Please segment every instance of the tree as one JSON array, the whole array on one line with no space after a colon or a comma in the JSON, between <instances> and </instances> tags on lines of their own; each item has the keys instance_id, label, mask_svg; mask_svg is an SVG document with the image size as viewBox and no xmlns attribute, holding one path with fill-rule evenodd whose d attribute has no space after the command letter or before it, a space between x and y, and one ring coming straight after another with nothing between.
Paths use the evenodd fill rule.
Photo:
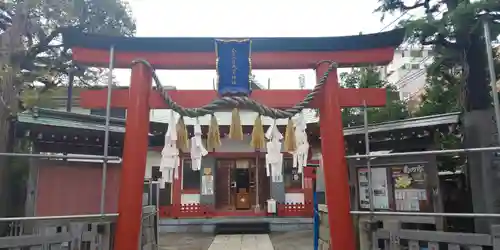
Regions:
<instances>
[{"instance_id":1,"label":"tree","mask_svg":"<svg viewBox=\"0 0 500 250\"><path fill-rule=\"evenodd\" d=\"M440 56L436 58L435 65L440 65L434 69L440 73L442 79L453 79L458 76L462 89L466 93L461 104L466 111L490 108L491 102L488 80L487 64L482 26L479 14L485 10L492 22L492 37L497 37L500 32L500 2L496 0L481 0L477 1L465 0L415 0L412 5L407 5L404 0L378 0L381 4L377 11L393 14L403 14L414 9L423 9L427 16L405 19L401 24L408 29L409 42L416 42L420 44L433 46L435 52Z\"/></svg>"},{"instance_id":2,"label":"tree","mask_svg":"<svg viewBox=\"0 0 500 250\"><path fill-rule=\"evenodd\" d=\"M424 116L440 114L459 111L461 110L462 103L460 75L452 72L447 72L447 69L442 69L440 63L439 65L441 55L436 55L436 59L427 69L427 82L423 93L420 97L421 101L420 101L418 109L414 114L416 116Z\"/></svg>"},{"instance_id":3,"label":"tree","mask_svg":"<svg viewBox=\"0 0 500 250\"><path fill-rule=\"evenodd\" d=\"M386 88L388 95L388 103L385 107L379 108L368 108L368 119L369 123L377 123L408 118L409 114L405 103L400 100L395 87L387 82L381 79L379 72L375 68L370 67L366 68L357 68L353 69L348 73L343 73L340 75L341 87L346 88ZM344 108L342 111L342 118L344 127L363 125L364 119L360 108Z\"/></svg>"},{"instance_id":4,"label":"tree","mask_svg":"<svg viewBox=\"0 0 500 250\"><path fill-rule=\"evenodd\" d=\"M0 64L0 152L10 152L14 149L12 123L20 109L24 107L19 96L27 89L34 89L36 83L43 85L40 95L54 87L64 84L70 77L74 77L78 84L92 84L98 81L104 70L74 64L71 59L71 50L63 44L61 33L70 28L78 29L83 32L131 36L135 31L135 25L127 5L118 0L14 0L0 2L0 43L1 47ZM0 217L6 215L6 205L9 204L8 175L6 168L0 168ZM3 156L0 160L0 166L5 166L8 160Z\"/></svg>"}]
</instances>

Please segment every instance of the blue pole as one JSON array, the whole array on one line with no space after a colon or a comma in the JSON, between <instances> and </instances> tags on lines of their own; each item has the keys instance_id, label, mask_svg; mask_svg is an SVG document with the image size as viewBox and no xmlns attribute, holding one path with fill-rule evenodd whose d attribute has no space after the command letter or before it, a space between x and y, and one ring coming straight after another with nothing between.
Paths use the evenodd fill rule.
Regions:
<instances>
[{"instance_id":1,"label":"blue pole","mask_svg":"<svg viewBox=\"0 0 500 250\"><path fill-rule=\"evenodd\" d=\"M318 250L319 246L319 225L320 223L319 218L318 203L316 187L316 178L314 178L313 181L313 216L314 238L314 243L313 250Z\"/></svg>"}]
</instances>

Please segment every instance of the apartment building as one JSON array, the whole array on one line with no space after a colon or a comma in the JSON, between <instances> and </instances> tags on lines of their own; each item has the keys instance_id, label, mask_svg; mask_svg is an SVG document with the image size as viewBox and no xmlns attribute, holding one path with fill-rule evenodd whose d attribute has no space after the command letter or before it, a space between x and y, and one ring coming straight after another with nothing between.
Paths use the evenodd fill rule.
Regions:
<instances>
[{"instance_id":1,"label":"apartment building","mask_svg":"<svg viewBox=\"0 0 500 250\"><path fill-rule=\"evenodd\" d=\"M431 64L433 59L433 54L431 48L425 47L404 47L396 50L393 60L390 64L381 68L381 77L397 87L401 99L404 100L413 99L423 92L426 82L426 67Z\"/></svg>"}]
</instances>

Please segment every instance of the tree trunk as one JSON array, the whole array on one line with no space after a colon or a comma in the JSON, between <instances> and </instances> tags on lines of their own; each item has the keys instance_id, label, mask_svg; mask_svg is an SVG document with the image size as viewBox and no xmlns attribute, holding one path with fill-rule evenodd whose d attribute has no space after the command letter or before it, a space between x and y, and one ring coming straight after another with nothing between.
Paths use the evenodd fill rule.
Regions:
<instances>
[{"instance_id":1,"label":"tree trunk","mask_svg":"<svg viewBox=\"0 0 500 250\"><path fill-rule=\"evenodd\" d=\"M465 148L477 148L499 146L495 122L494 110L492 107L491 89L489 85L487 69L487 61L484 41L481 34L473 34L468 37L468 46L464 55L468 65L468 71L466 67L465 102L465 111L463 124L464 130L464 144ZM500 192L496 191L500 189L500 158L496 152L479 152L467 154L467 172L470 181L473 205L473 209L475 213L500 213ZM498 224L499 220L491 219L479 218L475 220L475 231L481 233L489 233L492 224Z\"/></svg>"},{"instance_id":2,"label":"tree trunk","mask_svg":"<svg viewBox=\"0 0 500 250\"><path fill-rule=\"evenodd\" d=\"M22 36L25 32L27 21L28 1L20 1L16 6L16 13L13 18L12 25L7 31L0 35L0 45L3 53L0 54L0 148L0 152L12 152L13 147L12 118L18 113L18 98L20 86L23 82L17 82L16 76L19 71L19 64L25 50L22 41ZM10 182L9 173L9 157L0 157L0 217L10 216L9 208L11 191L9 189ZM4 232L6 227L5 225L0 225L0 233Z\"/></svg>"},{"instance_id":3,"label":"tree trunk","mask_svg":"<svg viewBox=\"0 0 500 250\"><path fill-rule=\"evenodd\" d=\"M468 43L463 47L465 48L464 59L467 63L466 77L465 92L465 97L466 111L490 109L492 101L491 94L491 89L488 80L489 79L487 70L488 68L484 40L482 39L480 34L473 34L468 37Z\"/></svg>"}]
</instances>

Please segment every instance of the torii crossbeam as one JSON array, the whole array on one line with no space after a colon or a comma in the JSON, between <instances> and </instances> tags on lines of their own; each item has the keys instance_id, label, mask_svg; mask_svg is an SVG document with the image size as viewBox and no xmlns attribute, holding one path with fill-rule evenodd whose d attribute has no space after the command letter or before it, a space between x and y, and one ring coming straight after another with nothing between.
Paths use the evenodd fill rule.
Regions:
<instances>
[{"instance_id":1,"label":"torii crossbeam","mask_svg":"<svg viewBox=\"0 0 500 250\"><path fill-rule=\"evenodd\" d=\"M350 194L341 117L341 108L356 106L384 106L386 99L386 91L381 89L340 89L336 69L334 69L326 80L320 95L310 106L320 110L321 145L323 154L324 174L329 216L331 245L331 249L356 250L355 234L350 213ZM127 108L126 129L119 200L119 215L114 250L137 249L141 224L142 189L148 144L149 113L150 109L169 108L157 92L151 90L152 70L143 64L135 64L132 68L131 84L129 89L113 90L111 107ZM313 38L252 38L252 69L282 69L315 68L319 80L331 65L325 60L336 62L339 66L349 66L385 64L392 60L394 49L402 42L404 30L395 30L387 32L367 35L341 37ZM215 69L216 61L213 38L139 38L109 37L68 32L64 36L64 43L72 48L74 61L95 66L103 66L109 63L109 50L112 46L115 51L115 64L119 67L130 67L131 61L140 58L148 61L157 69ZM287 108L293 106L307 94L307 90L255 90L248 97L272 108ZM217 97L217 91L201 90L174 90L167 92L173 100L184 107L195 108L208 103ZM91 90L81 93L81 105L86 108L104 108L106 103L106 90Z\"/></svg>"}]
</instances>

